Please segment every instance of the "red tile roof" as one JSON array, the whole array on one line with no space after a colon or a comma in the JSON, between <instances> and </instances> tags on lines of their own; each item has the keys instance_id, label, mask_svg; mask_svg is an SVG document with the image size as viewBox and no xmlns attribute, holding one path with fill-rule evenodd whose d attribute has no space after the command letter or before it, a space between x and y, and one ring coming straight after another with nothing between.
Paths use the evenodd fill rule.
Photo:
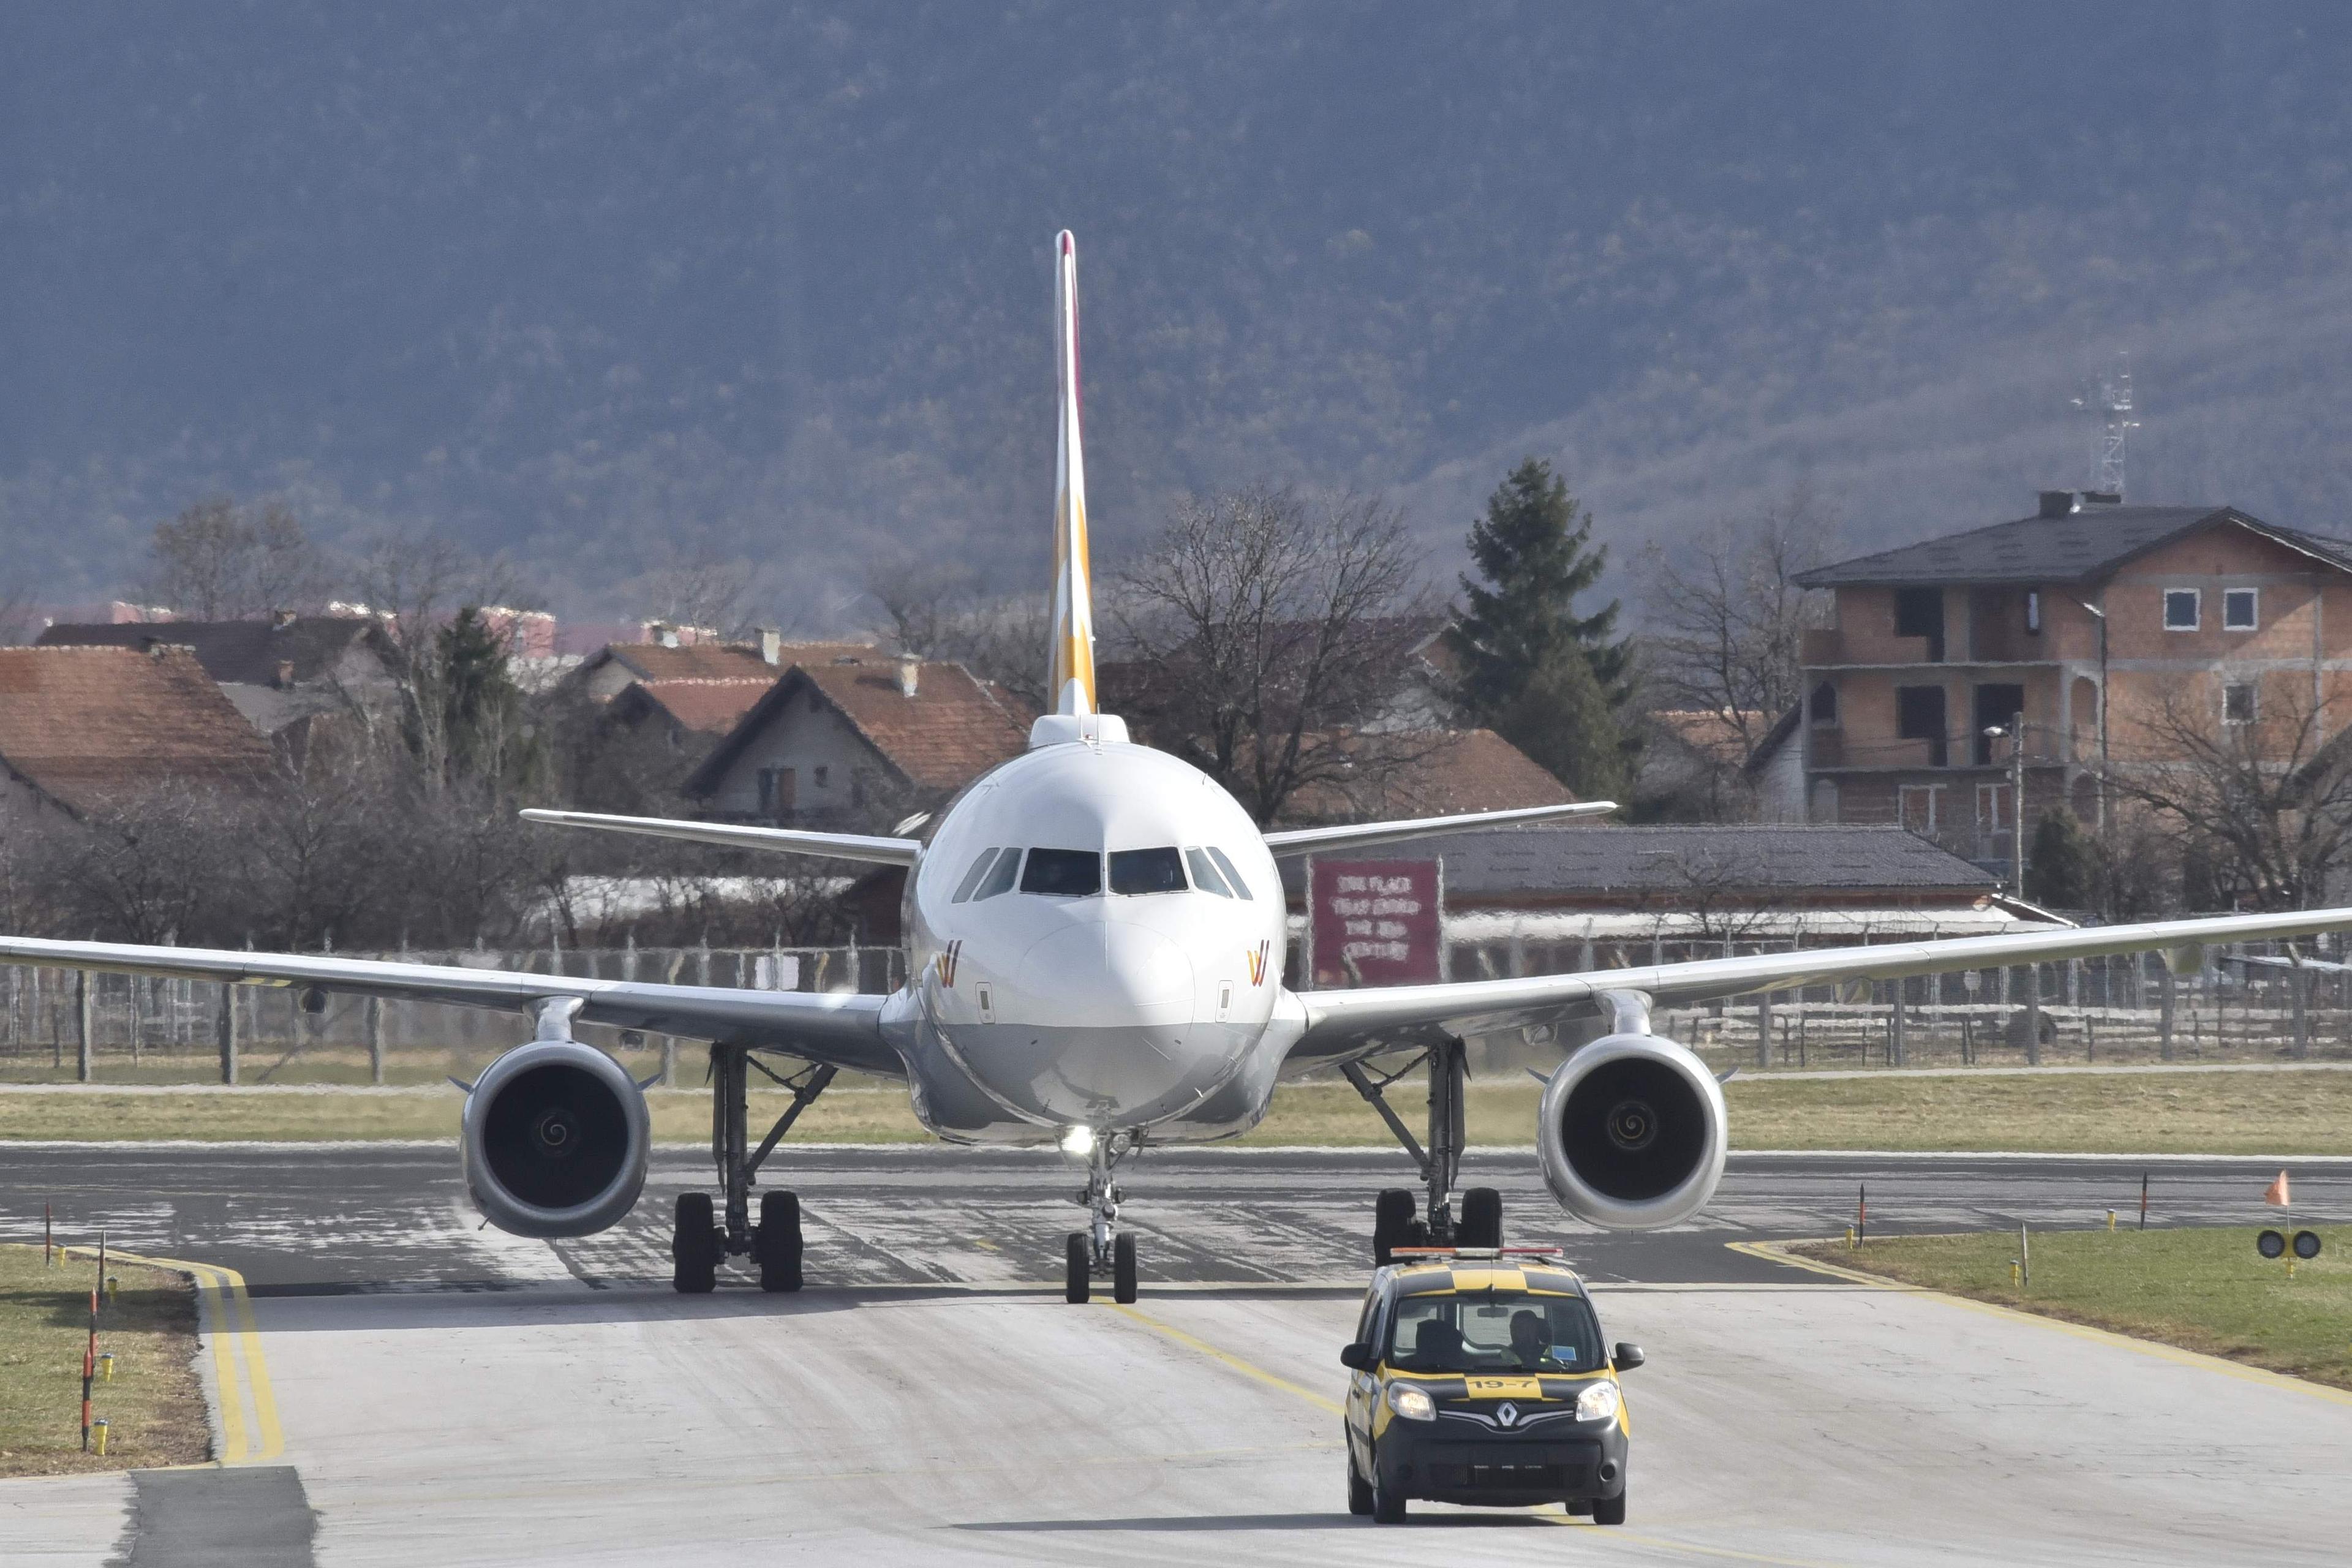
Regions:
<instances>
[{"instance_id":1,"label":"red tile roof","mask_svg":"<svg viewBox=\"0 0 2352 1568\"><path fill-rule=\"evenodd\" d=\"M148 653L121 647L0 647L0 763L61 804L80 811L168 782L239 783L265 774L272 764L268 743L241 715L191 652L163 647Z\"/></svg>"},{"instance_id":2,"label":"red tile roof","mask_svg":"<svg viewBox=\"0 0 2352 1568\"><path fill-rule=\"evenodd\" d=\"M742 679L646 680L635 683L634 689L686 731L719 736L730 730L775 685L776 672L771 670L762 676Z\"/></svg>"},{"instance_id":3,"label":"red tile roof","mask_svg":"<svg viewBox=\"0 0 2352 1568\"><path fill-rule=\"evenodd\" d=\"M628 668L642 682L762 679L772 681L789 666L827 663L841 657L872 659L884 657L868 645L835 642L782 643L777 665L767 664L753 643L706 643L667 647L658 644L612 644L588 660L593 664L609 658Z\"/></svg>"},{"instance_id":4,"label":"red tile roof","mask_svg":"<svg viewBox=\"0 0 2352 1568\"><path fill-rule=\"evenodd\" d=\"M1335 784L1318 784L1298 792L1284 807L1283 819L1293 822L1403 818L1571 803L1576 799L1556 778L1497 733L1485 728L1349 735L1339 743L1367 752L1365 799ZM1384 753L1395 759L1384 779L1370 761Z\"/></svg>"},{"instance_id":5,"label":"red tile roof","mask_svg":"<svg viewBox=\"0 0 2352 1568\"><path fill-rule=\"evenodd\" d=\"M742 747L793 694L813 689L848 721L892 768L919 788L956 790L980 773L1023 752L1028 739L1025 719L958 663L927 660L917 667L916 694L909 699L900 689L898 661L870 647L822 663L803 660L745 715L687 784L688 794L709 794Z\"/></svg>"}]
</instances>

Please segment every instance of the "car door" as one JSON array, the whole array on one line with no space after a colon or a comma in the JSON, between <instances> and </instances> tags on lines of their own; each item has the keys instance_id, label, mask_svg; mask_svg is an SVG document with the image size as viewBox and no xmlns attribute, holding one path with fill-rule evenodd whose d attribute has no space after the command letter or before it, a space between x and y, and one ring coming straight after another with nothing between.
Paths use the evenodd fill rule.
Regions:
<instances>
[{"instance_id":1,"label":"car door","mask_svg":"<svg viewBox=\"0 0 2352 1568\"><path fill-rule=\"evenodd\" d=\"M1350 1369L1349 1389L1344 1404L1344 1424L1351 1458L1360 1474L1370 1477L1371 1429L1379 1392L1379 1380L1376 1373ZM1381 1294L1377 1287L1368 1289L1355 1331L1355 1342L1378 1345L1382 1322Z\"/></svg>"}]
</instances>

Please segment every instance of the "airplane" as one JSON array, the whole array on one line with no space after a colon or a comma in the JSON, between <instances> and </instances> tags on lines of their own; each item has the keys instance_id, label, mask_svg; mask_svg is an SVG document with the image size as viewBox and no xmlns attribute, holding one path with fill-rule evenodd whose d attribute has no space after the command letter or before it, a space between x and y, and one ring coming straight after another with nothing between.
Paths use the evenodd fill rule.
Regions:
<instances>
[{"instance_id":1,"label":"airplane","mask_svg":"<svg viewBox=\"0 0 2352 1568\"><path fill-rule=\"evenodd\" d=\"M1798 987L2158 950L2176 971L2200 967L2208 945L2352 929L2352 909L2270 913L1741 956L1595 972L1382 988L1292 991L1282 981L1287 927L1277 858L1332 848L1360 849L1460 830L1607 814L1607 801L1362 825L1263 830L1224 788L1171 754L1132 742L1122 719L1097 710L1079 393L1075 239L1066 230L1055 240L1058 405L1050 711L1035 720L1025 752L977 778L927 820L888 837L530 809L541 823L905 868L906 984L888 995L802 994L612 981L342 958L0 937L0 962L297 988L315 1011L331 993L424 1000L525 1014L532 1031L464 1088L459 1154L470 1197L487 1222L525 1237L569 1237L606 1230L632 1212L646 1180L651 1131L644 1088L610 1054L576 1038L581 1023L707 1040L714 1090L713 1153L719 1192L681 1194L672 1218L673 1286L709 1292L728 1258L749 1258L764 1290L800 1289L804 1279L799 1202L790 1190L767 1190L751 1219L755 1180L798 1116L844 1070L904 1081L921 1124L956 1144L1054 1146L1086 1167L1087 1228L1066 1237L1064 1294L1077 1303L1106 1278L1117 1300L1138 1295L1136 1237L1119 1227L1118 1165L1141 1148L1231 1138L1257 1124L1283 1080L1318 1068L1347 1076L1419 1166L1423 1193L1390 1188L1373 1204L1374 1258L1411 1245L1500 1246L1502 1205L1493 1188L1454 1194L1463 1152L1466 1040L1511 1035L1549 1043L1583 1019L1606 1026L1546 1078L1533 1131L1546 1184L1567 1214L1604 1227L1649 1228L1683 1221L1707 1202L1726 1166L1727 1120L1719 1082L1692 1050L1652 1030L1654 1008ZM746 1121L753 1070L792 1090L791 1102L755 1148ZM1382 1096L1386 1087L1420 1067L1429 1075L1425 1144ZM1372 1059L1406 1060L1375 1077Z\"/></svg>"}]
</instances>

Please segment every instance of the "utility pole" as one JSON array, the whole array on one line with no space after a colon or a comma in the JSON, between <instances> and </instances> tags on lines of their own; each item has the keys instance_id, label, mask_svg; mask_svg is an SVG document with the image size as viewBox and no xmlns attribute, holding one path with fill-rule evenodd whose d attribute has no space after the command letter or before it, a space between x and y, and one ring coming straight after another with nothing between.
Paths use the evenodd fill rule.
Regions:
<instances>
[{"instance_id":1,"label":"utility pole","mask_svg":"<svg viewBox=\"0 0 2352 1568\"><path fill-rule=\"evenodd\" d=\"M2015 893L2021 900L2024 897L2025 859L2024 855L2024 754L2025 723L2021 710L2013 717L2011 731L2012 742L2012 835L2013 840L2012 870Z\"/></svg>"}]
</instances>

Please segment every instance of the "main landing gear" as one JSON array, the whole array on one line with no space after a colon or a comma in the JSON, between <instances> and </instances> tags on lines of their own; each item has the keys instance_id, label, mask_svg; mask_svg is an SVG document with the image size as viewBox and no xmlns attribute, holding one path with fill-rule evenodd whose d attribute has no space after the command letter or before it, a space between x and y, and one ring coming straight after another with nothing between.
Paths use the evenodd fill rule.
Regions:
<instances>
[{"instance_id":1,"label":"main landing gear","mask_svg":"<svg viewBox=\"0 0 2352 1568\"><path fill-rule=\"evenodd\" d=\"M1465 1142L1466 1047L1460 1039L1447 1037L1385 1076L1376 1077L1360 1062L1342 1063L1340 1071L1376 1110L1419 1168L1426 1188L1425 1202L1418 1205L1411 1190L1398 1187L1381 1192L1376 1203L1372 1248L1376 1265L1390 1264L1396 1247L1447 1246L1473 1248L1500 1247L1503 1235L1501 1198L1496 1188L1477 1187L1464 1190L1458 1216L1451 1199ZM1388 1088L1425 1063L1429 1080L1427 1144L1425 1148L1383 1096Z\"/></svg>"},{"instance_id":2,"label":"main landing gear","mask_svg":"<svg viewBox=\"0 0 2352 1568\"><path fill-rule=\"evenodd\" d=\"M1138 1299L1137 1250L1133 1235L1115 1232L1120 1195L1111 1175L1116 1163L1135 1147L1129 1133L1118 1132L1089 1142L1087 1185L1072 1200L1090 1211L1089 1229L1068 1234L1066 1240L1066 1300L1079 1305L1089 1300L1094 1279L1108 1276L1111 1281L1114 1300L1124 1305Z\"/></svg>"},{"instance_id":3,"label":"main landing gear","mask_svg":"<svg viewBox=\"0 0 2352 1568\"><path fill-rule=\"evenodd\" d=\"M744 1047L715 1045L709 1049L713 1091L713 1154L725 1206L724 1226L716 1222L712 1194L699 1192L681 1194L677 1200L672 1244L674 1289L682 1293L708 1293L715 1288L718 1266L728 1257L750 1256L757 1266L761 1289L773 1292L799 1290L803 1284L803 1237L798 1195L786 1190L762 1194L757 1226L751 1225L750 1197L758 1170L803 1110L822 1093L837 1073L832 1066L812 1066L788 1077L777 1074ZM792 1093L793 1099L755 1150L748 1149L748 1079L753 1068Z\"/></svg>"}]
</instances>

